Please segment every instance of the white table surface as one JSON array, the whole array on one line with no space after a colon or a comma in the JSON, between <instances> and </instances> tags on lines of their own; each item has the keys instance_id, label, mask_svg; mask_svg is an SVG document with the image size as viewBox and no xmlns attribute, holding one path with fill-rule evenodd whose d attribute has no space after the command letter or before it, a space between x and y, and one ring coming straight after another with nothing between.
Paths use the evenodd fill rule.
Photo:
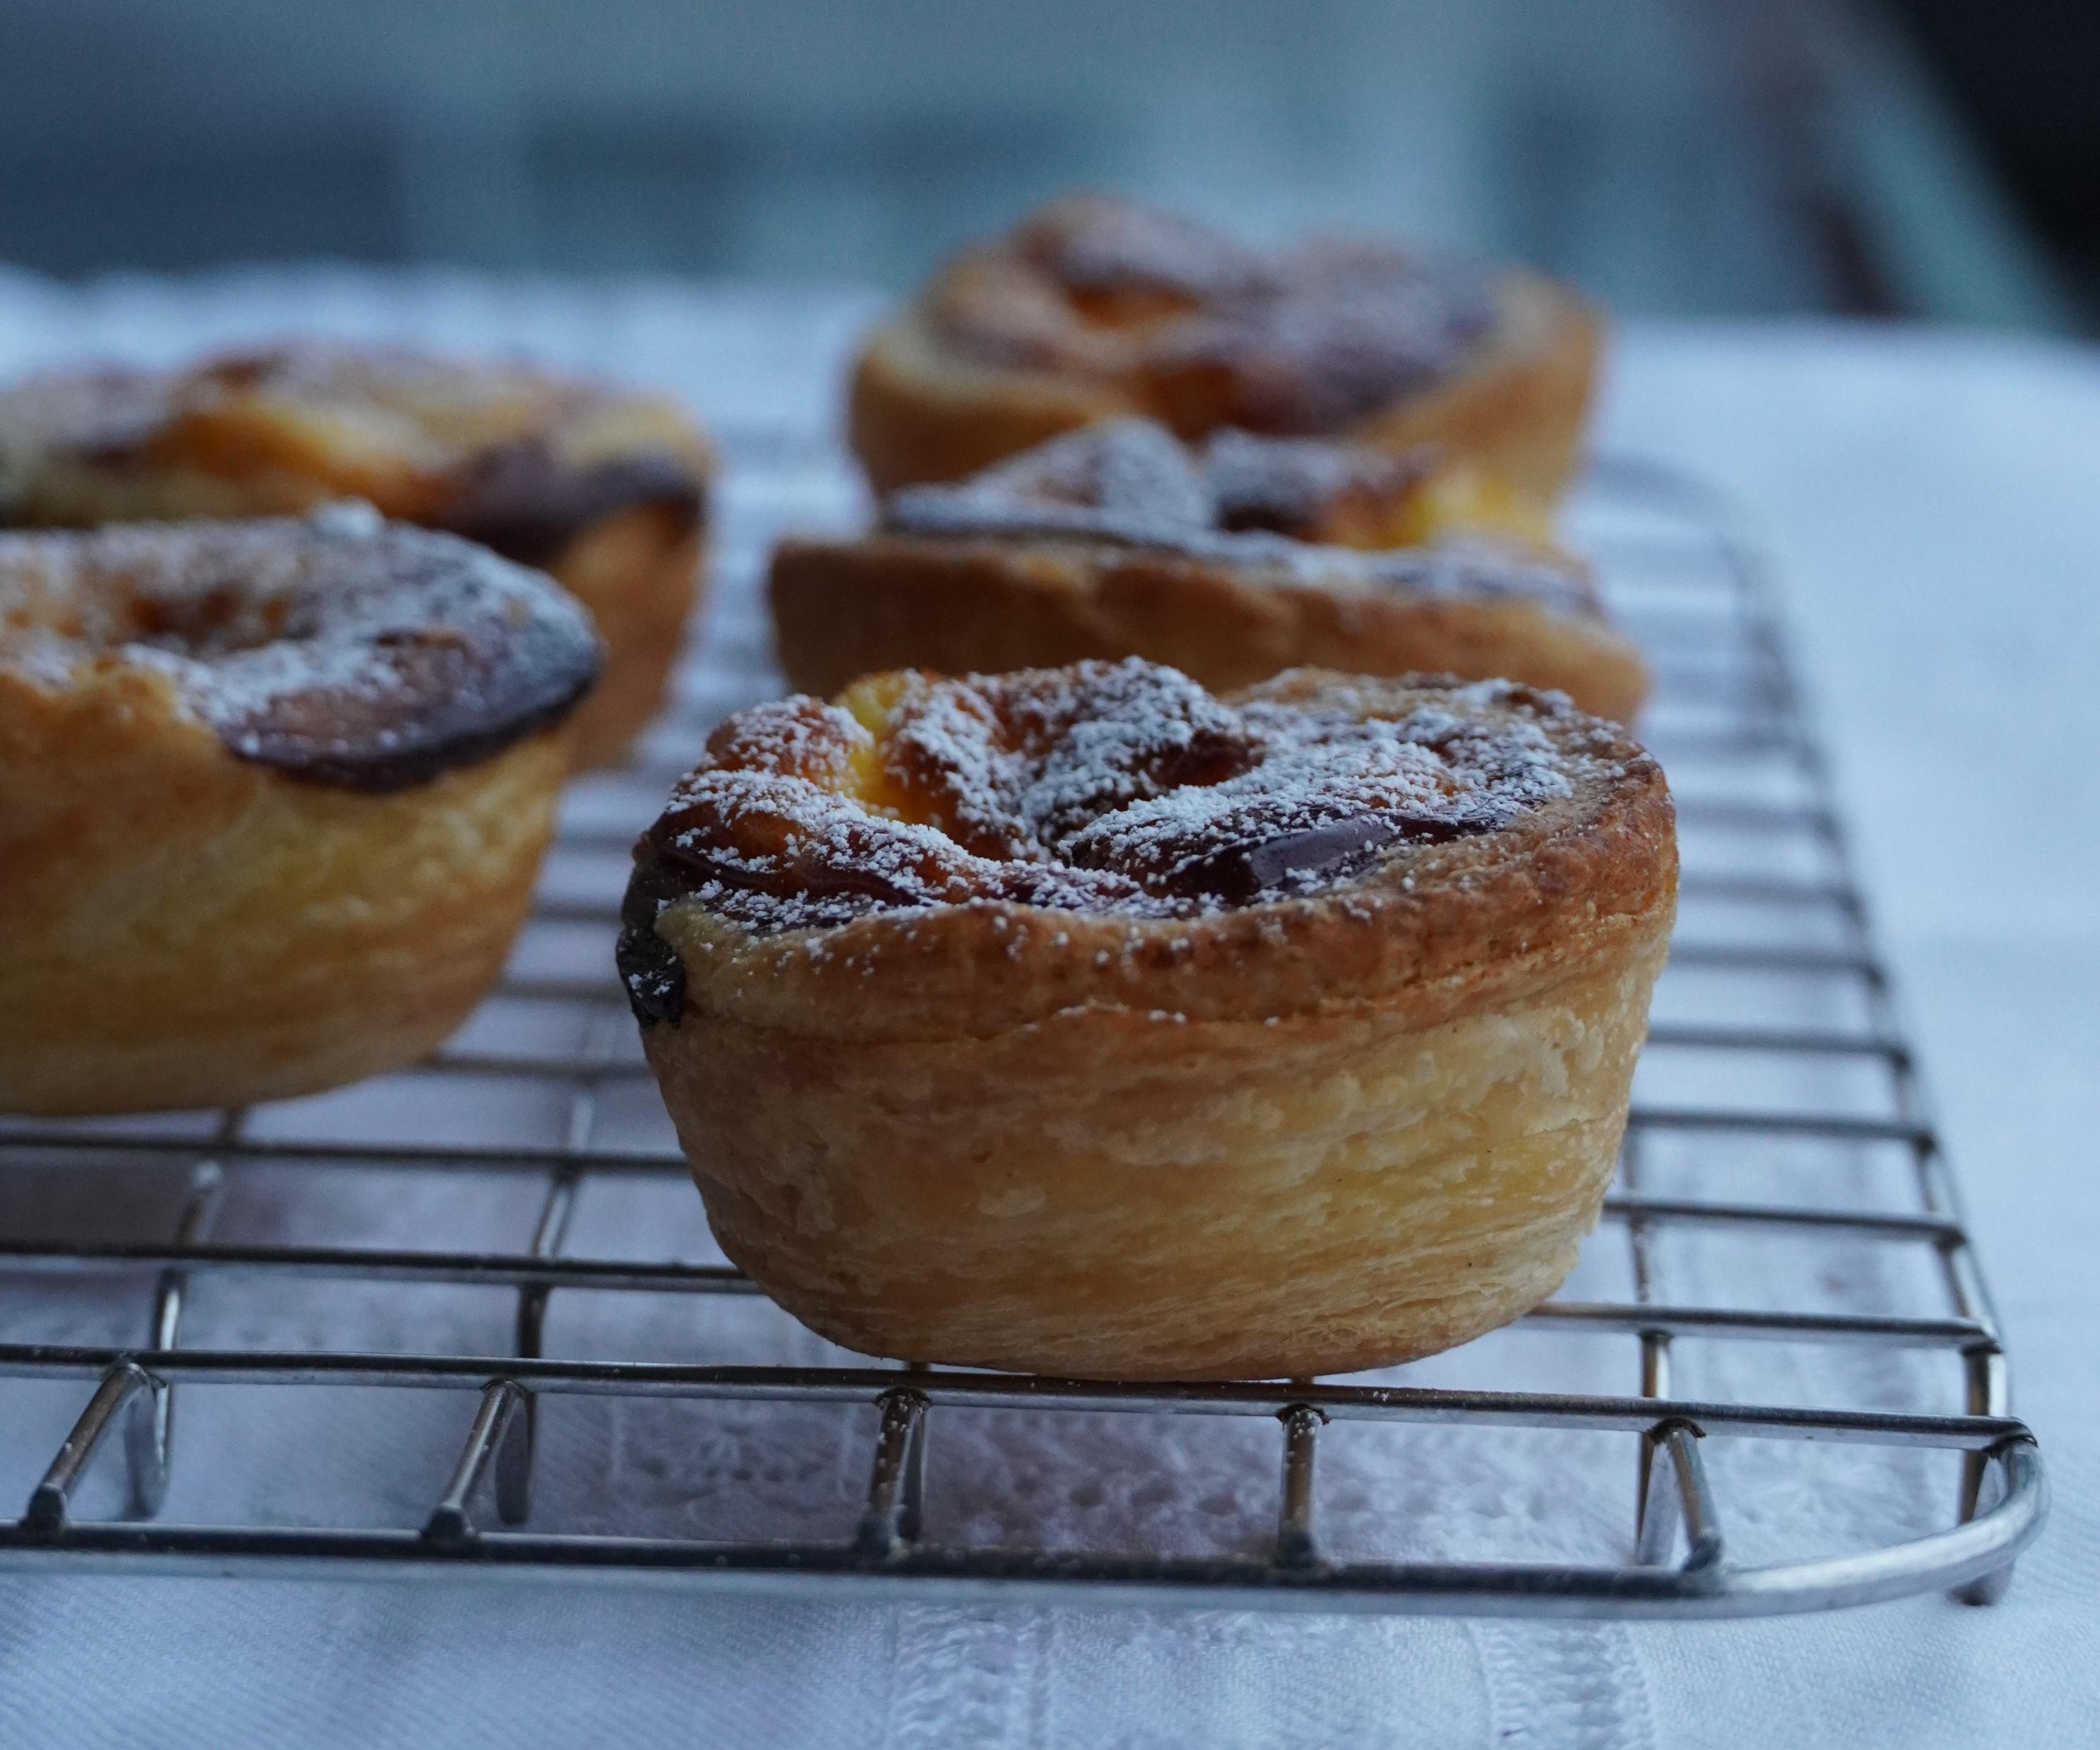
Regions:
<instances>
[{"instance_id":1,"label":"white table surface","mask_svg":"<svg viewBox=\"0 0 2100 1750\"><path fill-rule=\"evenodd\" d=\"M1264 1618L1211 1613L836 1605L624 1591L92 1579L0 1579L0 1745L947 1744L2042 1745L2092 1742L2100 1716L2100 1271L2091 1138L2100 1125L2100 926L2093 904L2100 810L2100 353L2006 339L1814 325L1638 327L1621 337L1603 422L1608 444L1680 457L1733 485L1769 525L1886 944L1903 984L2012 1350L2016 1408L2040 1434L2055 1494L2052 1520L2001 1606L1977 1611L1934 1596L1833 1617L1680 1626ZM120 288L86 305L0 276L0 370L112 336L154 288ZM183 297L195 338L237 331L257 288L233 281ZM276 316L326 303L276 288L264 301ZM824 380L809 374L783 392L822 397ZM853 305L814 301L833 329Z\"/></svg>"}]
</instances>

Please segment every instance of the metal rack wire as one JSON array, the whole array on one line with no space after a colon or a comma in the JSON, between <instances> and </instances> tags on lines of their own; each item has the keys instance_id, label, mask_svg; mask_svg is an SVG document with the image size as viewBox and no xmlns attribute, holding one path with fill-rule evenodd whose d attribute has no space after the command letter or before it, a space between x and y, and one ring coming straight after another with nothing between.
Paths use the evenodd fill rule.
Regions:
<instances>
[{"instance_id":1,"label":"metal rack wire","mask_svg":"<svg viewBox=\"0 0 2100 1750\"><path fill-rule=\"evenodd\" d=\"M536 1116L529 1133L431 1142L383 1123L305 1134L253 1112L118 1125L14 1122L0 1128L0 1183L28 1207L48 1177L123 1171L179 1182L173 1231L150 1237L0 1237L0 1399L67 1381L80 1408L15 1519L0 1522L0 1567L34 1569L501 1576L1167 1600L1239 1607L1611 1615L1741 1615L1851 1605L1943 1586L1979 1603L1996 1598L2043 1515L2044 1481L2033 1436L2010 1415L2007 1374L1988 1296L1854 879L1821 753L1806 727L1761 555L1723 500L1661 466L1621 458L1595 470L1577 512L1608 590L1651 649L1660 689L1649 736L1670 773L1687 833L1730 837L1740 854L1710 866L1687 856L1686 916L1665 979L1809 979L1846 993L1775 1019L1723 995L1715 1013L1686 1019L1660 1007L1649 1052L1695 1061L1717 1096L1691 1104L1638 1097L1616 1186L1590 1251L1620 1248L1631 1293L1617 1298L1551 1301L1520 1324L1622 1354L1626 1394L1491 1390L1464 1382L1471 1349L1447 1359L1459 1385L1352 1380L1136 1386L888 1366L833 1354L818 1363L743 1365L703 1352L642 1359L615 1316L596 1353L549 1353L553 1297L739 1297L755 1291L718 1261L572 1255L565 1248L581 1195L610 1180L682 1174L666 1132L629 1147L601 1134L603 1103L646 1082L609 962L622 850L708 718L770 686L750 586L770 530L763 516L726 557L726 594L680 711L634 773L575 798L534 926L577 935L592 952L552 967L523 952L495 1002L552 1004L576 1024L558 1042L488 1047L471 1027L417 1076L488 1078ZM1277 1517L1263 1547L1227 1554L980 1545L930 1534L929 1434L956 1414L990 1410L1029 1418L1189 1416L1274 1421ZM580 1531L535 1527L535 1478L562 1461L539 1433L549 1403L585 1398L862 1408L863 1502L849 1531L762 1537L675 1536L619 1522ZM1333 1431L1358 1423L1625 1438L1636 1484L1617 1560L1357 1558L1328 1547L1315 1466ZM175 1399L228 1386L289 1391L423 1387L460 1402L457 1452L421 1522L289 1522L258 1510L164 1523L171 1475L240 1457L175 1439ZM1742 1443L1845 1443L1878 1453L1952 1453L1942 1524L1771 1563L1736 1560L1707 1454ZM417 1245L213 1239L230 1191L261 1171L287 1169L307 1188L345 1174L437 1185L482 1173L522 1216L523 1244L451 1251ZM1929 1311L1670 1298L1660 1254L1683 1235L1927 1256L1940 1305ZM1958 1411L1680 1397L1672 1379L1688 1346L1741 1341L1921 1355L1958 1372ZM508 1354L337 1346L345 1326L272 1325L271 1296L377 1285L504 1297L513 1329ZM1732 1199L1720 1153L1741 1143L1894 1151L1905 1163L1904 1196L1872 1208L1808 1196ZM62 1316L60 1290L85 1283L136 1301L137 1344L22 1341L7 1321ZM1868 1075L1875 1097L1850 1109L1731 1098L1744 1066L1776 1062ZM261 1341L183 1347L185 1310L201 1289L237 1280L262 1286ZM125 1500L107 1514L82 1510L90 1466L121 1446ZM777 443L752 443L739 457L748 469L818 466ZM1756 913L1759 928L1695 934L1701 909ZM1667 1146L1690 1190L1653 1182L1652 1157Z\"/></svg>"}]
</instances>

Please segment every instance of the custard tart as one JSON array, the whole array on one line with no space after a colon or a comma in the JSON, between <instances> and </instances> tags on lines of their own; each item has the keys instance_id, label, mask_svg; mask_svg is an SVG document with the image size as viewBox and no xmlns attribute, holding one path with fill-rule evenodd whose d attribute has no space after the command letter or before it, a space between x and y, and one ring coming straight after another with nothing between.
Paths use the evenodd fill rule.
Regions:
<instances>
[{"instance_id":1,"label":"custard tart","mask_svg":"<svg viewBox=\"0 0 2100 1750\"><path fill-rule=\"evenodd\" d=\"M1564 1279L1612 1178L1634 1064L1674 913L1677 864L1671 803L1660 770L1619 728L1522 685L1293 673L1222 699L1173 670L1134 660L947 680L912 671L867 678L830 703L802 696L728 718L638 846L619 957L646 1050L724 1252L778 1302L826 1337L868 1354L1087 1378L1308 1376L1391 1364L1459 1343L1521 1315Z\"/></svg>"},{"instance_id":2,"label":"custard tart","mask_svg":"<svg viewBox=\"0 0 2100 1750\"><path fill-rule=\"evenodd\" d=\"M1191 439L1230 426L1273 435L1346 437L1399 450L1432 440L1541 499L1558 493L1576 466L1600 347L1601 323L1575 294L1529 271L1485 269L1368 241L1316 239L1278 250L1260 250L1183 219L1103 196L1056 201L1004 236L964 251L941 269L918 298L876 329L858 358L849 403L851 444L879 492L909 483L959 479L1065 430L1116 416L1150 416Z\"/></svg>"},{"instance_id":3,"label":"custard tart","mask_svg":"<svg viewBox=\"0 0 2100 1750\"><path fill-rule=\"evenodd\" d=\"M1134 655L1174 665L1213 689L1240 687L1297 665L1383 675L1441 671L1467 678L1507 678L1566 692L1586 711L1630 723L1648 687L1640 652L1608 619L1588 568L1556 547L1538 508L1431 448L1396 454L1364 445L1224 431L1189 446L1154 422L1118 419L1061 435L957 484L902 488L884 498L875 529L858 537L786 540L774 551L769 586L779 658L792 686L827 696L862 674L910 665L946 673L987 672Z\"/></svg>"},{"instance_id":4,"label":"custard tart","mask_svg":"<svg viewBox=\"0 0 2100 1750\"><path fill-rule=\"evenodd\" d=\"M137 524L86 533L0 533L0 1110L53 1115L232 1106L313 1092L412 1062L452 1031L492 985L523 921L569 760L572 719L599 669L600 649L582 609L548 580L458 538L384 522L366 506L340 506L300 519Z\"/></svg>"}]
</instances>

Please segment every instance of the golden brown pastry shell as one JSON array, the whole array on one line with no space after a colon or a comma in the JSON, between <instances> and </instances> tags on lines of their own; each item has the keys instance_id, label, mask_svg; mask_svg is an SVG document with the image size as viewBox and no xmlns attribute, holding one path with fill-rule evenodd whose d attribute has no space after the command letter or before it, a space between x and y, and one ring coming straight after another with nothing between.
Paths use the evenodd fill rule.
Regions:
<instances>
[{"instance_id":1,"label":"golden brown pastry shell","mask_svg":"<svg viewBox=\"0 0 2100 1750\"><path fill-rule=\"evenodd\" d=\"M577 534L545 568L590 613L606 647L606 661L598 681L574 715L573 763L582 770L616 764L663 705L691 621L702 601L705 530L660 506L642 504L610 514Z\"/></svg>"},{"instance_id":2,"label":"golden brown pastry shell","mask_svg":"<svg viewBox=\"0 0 2100 1750\"><path fill-rule=\"evenodd\" d=\"M871 335L857 361L849 399L849 444L878 493L913 483L960 479L1059 433L1113 417L1157 415L1134 383L980 362L944 340L921 303L894 315ZM1577 463L1602 342L1602 324L1580 299L1542 277L1516 270L1498 281L1498 318L1489 333L1448 376L1328 436L1350 438L1401 452L1430 441L1533 495L1550 499L1563 488Z\"/></svg>"},{"instance_id":3,"label":"golden brown pastry shell","mask_svg":"<svg viewBox=\"0 0 2100 1750\"><path fill-rule=\"evenodd\" d=\"M664 911L655 931L677 952L686 981L682 1017L644 1028L645 1045L725 1252L785 1307L825 1336L866 1353L1089 1377L1295 1377L1393 1363L1462 1341L1536 1305L1566 1275L1611 1178L1650 991L1666 952L1677 880L1672 809L1659 771L1635 753L1611 792L1546 808L1503 832L1437 848L1321 895L1168 922L991 904L872 914L832 930L755 937L690 902ZM1317 692L1334 678L1296 675L1274 687Z\"/></svg>"},{"instance_id":4,"label":"golden brown pastry shell","mask_svg":"<svg viewBox=\"0 0 2100 1750\"><path fill-rule=\"evenodd\" d=\"M1565 692L1584 710L1615 722L1631 722L1648 692L1648 672L1636 647L1600 617L1563 612L1535 599L1436 598L1371 587L1306 583L1195 556L1074 541L944 538L882 533L854 541L788 540L775 550L769 591L780 665L795 688L827 696L861 674L911 666L946 674L990 673L1135 655L1176 667L1215 692L1238 687L1294 667L1318 667L1388 677L1426 671L1473 678L1506 678Z\"/></svg>"},{"instance_id":5,"label":"golden brown pastry shell","mask_svg":"<svg viewBox=\"0 0 2100 1750\"><path fill-rule=\"evenodd\" d=\"M304 782L232 756L214 731L183 714L165 675L114 662L60 690L0 670L0 1111L56 1114L221 1107L307 1094L417 1060L457 1027L498 976L526 911L570 753L567 727L532 736L489 758L405 789L376 795Z\"/></svg>"}]
</instances>

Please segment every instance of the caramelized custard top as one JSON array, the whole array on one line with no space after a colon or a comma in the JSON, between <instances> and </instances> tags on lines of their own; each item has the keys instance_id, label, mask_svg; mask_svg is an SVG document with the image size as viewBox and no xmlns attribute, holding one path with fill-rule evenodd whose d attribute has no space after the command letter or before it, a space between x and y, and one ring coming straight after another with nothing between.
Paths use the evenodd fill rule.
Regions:
<instances>
[{"instance_id":1,"label":"caramelized custard top","mask_svg":"<svg viewBox=\"0 0 2100 1750\"><path fill-rule=\"evenodd\" d=\"M1235 703L1216 698L1176 670L1136 659L947 680L907 670L864 679L832 704L804 696L743 711L723 723L638 846L623 954L632 985L663 971L651 926L664 904L688 898L757 933L822 929L874 912L999 902L1137 918L1184 917L1329 891L1418 848L1498 831L1629 758L1618 732L1573 710L1562 696L1505 683L1419 682L1401 692L1335 687L1309 705L1263 688Z\"/></svg>"},{"instance_id":2,"label":"caramelized custard top","mask_svg":"<svg viewBox=\"0 0 2100 1750\"><path fill-rule=\"evenodd\" d=\"M960 259L935 283L926 305L933 329L962 353L985 363L1123 381L1151 413L1186 435L1229 425L1273 433L1331 432L1449 373L1482 340L1497 319L1494 286L1486 273L1359 242L1312 241L1278 252L1258 251L1193 223L1110 198L1088 195L1054 202L1003 241Z\"/></svg>"},{"instance_id":3,"label":"caramelized custard top","mask_svg":"<svg viewBox=\"0 0 2100 1750\"><path fill-rule=\"evenodd\" d=\"M210 726L234 755L309 781L375 792L406 788L482 758L561 718L588 690L598 672L599 647L585 612L548 580L452 537L388 524L365 505L340 504L298 520L126 525L85 533L0 534L0 667L42 688L65 689L113 665L165 674L184 711Z\"/></svg>"},{"instance_id":4,"label":"caramelized custard top","mask_svg":"<svg viewBox=\"0 0 2100 1750\"><path fill-rule=\"evenodd\" d=\"M690 524L703 513L708 457L689 423L670 404L518 365L446 360L401 350L305 342L225 356L171 371L118 368L51 373L0 391L0 523L75 524L91 518L92 496L82 500L70 481L54 489L52 475L86 470L107 480L171 472L198 475L247 493L254 512L295 510L333 497L363 497L390 516L460 533L522 563L544 564L598 517L633 505L651 504Z\"/></svg>"}]
</instances>

